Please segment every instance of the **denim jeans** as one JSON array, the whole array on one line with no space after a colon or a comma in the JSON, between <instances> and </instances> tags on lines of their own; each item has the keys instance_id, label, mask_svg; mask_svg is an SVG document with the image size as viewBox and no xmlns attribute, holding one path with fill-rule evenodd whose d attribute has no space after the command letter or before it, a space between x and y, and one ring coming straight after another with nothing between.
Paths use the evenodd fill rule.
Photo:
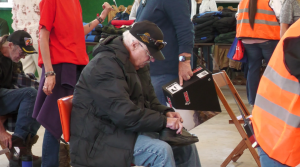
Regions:
<instances>
[{"instance_id":1,"label":"denim jeans","mask_svg":"<svg viewBox=\"0 0 300 167\"><path fill-rule=\"evenodd\" d=\"M47 129L45 129L44 140L43 139L42 156L42 167L58 167L59 165L59 157L60 141L53 136Z\"/></svg>"},{"instance_id":2,"label":"denim jeans","mask_svg":"<svg viewBox=\"0 0 300 167\"><path fill-rule=\"evenodd\" d=\"M162 75L159 75L151 76L151 81L155 91L155 93L158 99L161 104L165 105L167 104L165 98L162 88L162 86L168 83L173 80L178 78L178 75L170 74L166 74Z\"/></svg>"},{"instance_id":3,"label":"denim jeans","mask_svg":"<svg viewBox=\"0 0 300 167\"><path fill-rule=\"evenodd\" d=\"M262 63L262 59L265 59L266 63L268 63L278 42L277 40L275 41L271 40L263 43L249 44L244 44L245 52L248 57L248 64L247 85L247 93L248 101L250 105L254 105L255 100L258 87L260 79L260 70Z\"/></svg>"},{"instance_id":4,"label":"denim jeans","mask_svg":"<svg viewBox=\"0 0 300 167\"><path fill-rule=\"evenodd\" d=\"M139 134L134 147L134 157L133 162L135 165L149 167L149 166L154 167L201 167L201 166L197 150L194 144L188 146L178 147L172 147L165 142L158 139L158 133L154 132L149 132L145 133Z\"/></svg>"},{"instance_id":5,"label":"denim jeans","mask_svg":"<svg viewBox=\"0 0 300 167\"><path fill-rule=\"evenodd\" d=\"M193 144L188 146L182 147L174 147L172 148L176 164L177 167L183 167L190 166L197 167L201 166L199 157L196 146ZM167 74L163 75L151 76L151 81L158 99L161 104L166 105L167 103L165 99L165 97L163 93L162 86L168 83L173 80L178 78L178 75L170 74ZM147 138L145 137L141 137L141 135L137 138ZM147 142L142 142L140 143L144 144ZM136 142L136 146L138 145ZM152 141L152 142L156 143L153 141ZM147 147L146 144L145 147ZM185 155L187 156L182 156Z\"/></svg>"},{"instance_id":6,"label":"denim jeans","mask_svg":"<svg viewBox=\"0 0 300 167\"><path fill-rule=\"evenodd\" d=\"M261 148L262 147L257 147L257 149L260 159L261 167L289 167L286 165L282 164L279 162L269 157Z\"/></svg>"},{"instance_id":7,"label":"denim jeans","mask_svg":"<svg viewBox=\"0 0 300 167\"><path fill-rule=\"evenodd\" d=\"M40 127L40 124L34 119L32 117L33 110L37 94L37 90L33 88L27 87L29 88L11 89L0 88L0 115L14 114L18 114L17 117L14 134L13 135L23 139L25 141L30 133L33 137L37 132Z\"/></svg>"}]
</instances>

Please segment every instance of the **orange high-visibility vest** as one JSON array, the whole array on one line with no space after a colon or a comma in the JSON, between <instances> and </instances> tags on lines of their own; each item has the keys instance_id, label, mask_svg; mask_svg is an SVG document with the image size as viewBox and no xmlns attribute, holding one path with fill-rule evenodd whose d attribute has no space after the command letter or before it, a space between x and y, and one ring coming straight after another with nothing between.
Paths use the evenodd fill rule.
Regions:
<instances>
[{"instance_id":1,"label":"orange high-visibility vest","mask_svg":"<svg viewBox=\"0 0 300 167\"><path fill-rule=\"evenodd\" d=\"M298 80L295 76L291 75L285 65L283 47L285 38L293 37L300 38L300 19L290 27L278 44L261 79L258 90L254 107L252 113L253 116L252 121L255 134L258 143L265 152L272 158L280 162L289 166L295 166L300 164L300 85Z\"/></svg>"},{"instance_id":2,"label":"orange high-visibility vest","mask_svg":"<svg viewBox=\"0 0 300 167\"><path fill-rule=\"evenodd\" d=\"M273 10L269 5L269 0L258 0L257 5L257 12L255 18L254 29L251 28L249 21L249 0L242 0L239 5L239 12L237 18L237 24L236 37L241 38L239 37L250 38L268 39L271 40L279 40L280 38L280 25L277 20L276 16Z\"/></svg>"}]
</instances>

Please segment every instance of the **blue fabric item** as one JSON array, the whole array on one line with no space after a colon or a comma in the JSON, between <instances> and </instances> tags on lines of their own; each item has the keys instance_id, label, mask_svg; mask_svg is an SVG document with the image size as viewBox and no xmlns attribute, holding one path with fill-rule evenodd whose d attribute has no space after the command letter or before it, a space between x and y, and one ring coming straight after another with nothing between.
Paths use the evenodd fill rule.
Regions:
<instances>
[{"instance_id":1,"label":"blue fabric item","mask_svg":"<svg viewBox=\"0 0 300 167\"><path fill-rule=\"evenodd\" d=\"M59 165L59 155L60 143L58 139L56 139L46 128L44 135L43 145L42 150L42 167L58 167Z\"/></svg>"},{"instance_id":2,"label":"blue fabric item","mask_svg":"<svg viewBox=\"0 0 300 167\"><path fill-rule=\"evenodd\" d=\"M88 35L85 37L85 41L88 42L94 42L94 40L96 36L97 35Z\"/></svg>"},{"instance_id":3,"label":"blue fabric item","mask_svg":"<svg viewBox=\"0 0 300 167\"><path fill-rule=\"evenodd\" d=\"M282 164L279 162L269 157L261 148L262 147L257 147L257 149L260 159L261 167L289 167L286 165Z\"/></svg>"},{"instance_id":4,"label":"blue fabric item","mask_svg":"<svg viewBox=\"0 0 300 167\"><path fill-rule=\"evenodd\" d=\"M154 132L146 132L138 135L134 148L133 161L134 164L140 166L154 166L175 167L173 166L180 167L201 167L200 161L197 150L195 144L179 147L174 146L174 148L165 142L159 139L158 133Z\"/></svg>"},{"instance_id":5,"label":"blue fabric item","mask_svg":"<svg viewBox=\"0 0 300 167\"><path fill-rule=\"evenodd\" d=\"M244 44L245 52L247 56L248 60L248 65L247 82L246 86L247 90L247 95L249 104L253 105L255 101L257 91L260 79L260 71L262 64L262 59L264 59L266 63L268 63L277 45L278 41L276 40L271 40L261 43L248 44Z\"/></svg>"},{"instance_id":6,"label":"blue fabric item","mask_svg":"<svg viewBox=\"0 0 300 167\"><path fill-rule=\"evenodd\" d=\"M236 48L238 40L239 39L235 38L233 43L232 44L230 49L227 55L228 58L233 60L233 59L233 57L236 51ZM241 62L243 63L247 63L248 60L246 52L245 51L243 58L240 60L234 60L235 61Z\"/></svg>"},{"instance_id":7,"label":"blue fabric item","mask_svg":"<svg viewBox=\"0 0 300 167\"><path fill-rule=\"evenodd\" d=\"M83 26L88 25L86 24L90 24L88 23L83 22ZM103 27L103 25L101 24L99 24L97 25ZM91 31L95 31L95 27L94 29ZM88 33L91 34L91 33L92 32Z\"/></svg>"},{"instance_id":8,"label":"blue fabric item","mask_svg":"<svg viewBox=\"0 0 300 167\"><path fill-rule=\"evenodd\" d=\"M212 13L213 13L213 16L218 16L222 16L222 12L218 11L219 12L213 11L207 11L209 12L205 12L197 15L197 18L199 18L207 14ZM219 17L219 18L220 18L221 17Z\"/></svg>"},{"instance_id":9,"label":"blue fabric item","mask_svg":"<svg viewBox=\"0 0 300 167\"><path fill-rule=\"evenodd\" d=\"M190 18L190 1L185 1L163 0L148 0L145 5L142 5L142 0L137 12L136 22L147 20L152 22L156 24L162 31L164 35L164 41L168 43L165 48L161 49L166 59L162 61L155 61L154 63L150 62L150 72L151 76L153 75L174 74L178 74L178 65L179 61L178 58L179 54L184 53L188 53L192 54L192 50L194 45L194 28ZM180 11L180 14L177 12Z\"/></svg>"},{"instance_id":10,"label":"blue fabric item","mask_svg":"<svg viewBox=\"0 0 300 167\"><path fill-rule=\"evenodd\" d=\"M129 20L129 14L125 12L126 13L120 12L118 13L117 13L115 17L114 16L113 20Z\"/></svg>"}]
</instances>

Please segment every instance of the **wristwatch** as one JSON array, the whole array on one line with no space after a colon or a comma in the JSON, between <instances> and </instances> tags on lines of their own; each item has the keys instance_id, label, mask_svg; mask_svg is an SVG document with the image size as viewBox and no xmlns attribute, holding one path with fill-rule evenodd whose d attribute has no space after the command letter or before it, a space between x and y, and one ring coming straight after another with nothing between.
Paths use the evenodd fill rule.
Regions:
<instances>
[{"instance_id":1,"label":"wristwatch","mask_svg":"<svg viewBox=\"0 0 300 167\"><path fill-rule=\"evenodd\" d=\"M187 57L182 55L180 56L179 57L179 61L181 62L185 62L186 60L190 60L191 58L192 57Z\"/></svg>"}]
</instances>

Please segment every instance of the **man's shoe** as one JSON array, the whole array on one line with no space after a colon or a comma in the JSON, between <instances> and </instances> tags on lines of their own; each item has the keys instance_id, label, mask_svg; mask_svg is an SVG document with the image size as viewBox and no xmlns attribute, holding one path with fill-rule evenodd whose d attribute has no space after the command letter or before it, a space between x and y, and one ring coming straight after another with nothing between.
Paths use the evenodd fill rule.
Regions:
<instances>
[{"instance_id":1,"label":"man's shoe","mask_svg":"<svg viewBox=\"0 0 300 167\"><path fill-rule=\"evenodd\" d=\"M20 138L15 136L13 136L12 141L12 147L10 150L10 155L9 166L12 167L21 167L22 165L22 156L32 156L32 159L33 167L40 167L41 165L41 157L35 156L33 155L31 150L32 146L32 145L36 143L39 137L36 134L35 136L31 138L31 135L29 135L26 141L26 142Z\"/></svg>"},{"instance_id":2,"label":"man's shoe","mask_svg":"<svg viewBox=\"0 0 300 167\"><path fill-rule=\"evenodd\" d=\"M69 145L61 143L60 144L59 159L59 167L70 167L70 156L69 149Z\"/></svg>"},{"instance_id":3,"label":"man's shoe","mask_svg":"<svg viewBox=\"0 0 300 167\"><path fill-rule=\"evenodd\" d=\"M187 130L183 128L182 130L182 134L176 134L176 131L178 130L174 130L167 128L165 128L159 133L160 135L159 139L166 142L172 146L184 146L189 145L195 143L199 141L197 136L190 134Z\"/></svg>"}]
</instances>

